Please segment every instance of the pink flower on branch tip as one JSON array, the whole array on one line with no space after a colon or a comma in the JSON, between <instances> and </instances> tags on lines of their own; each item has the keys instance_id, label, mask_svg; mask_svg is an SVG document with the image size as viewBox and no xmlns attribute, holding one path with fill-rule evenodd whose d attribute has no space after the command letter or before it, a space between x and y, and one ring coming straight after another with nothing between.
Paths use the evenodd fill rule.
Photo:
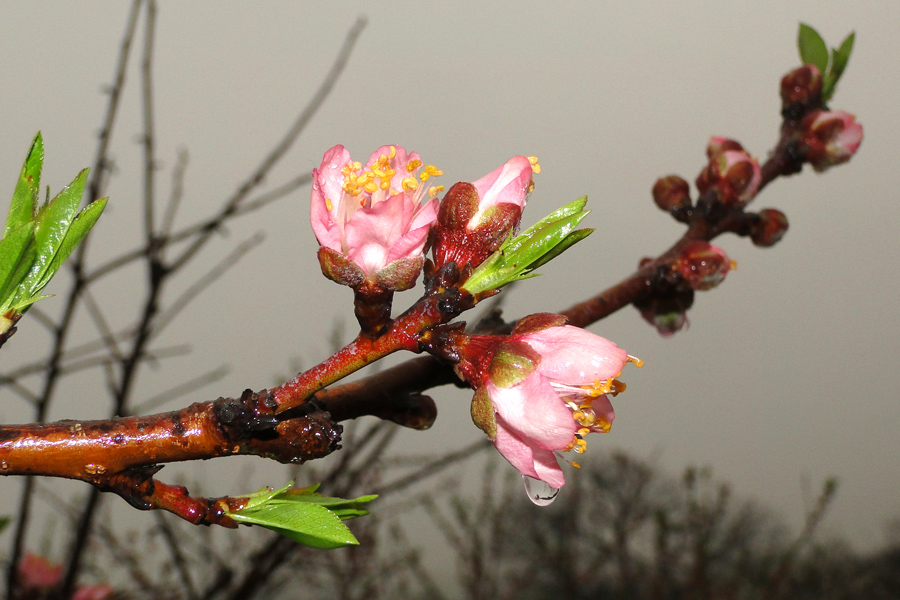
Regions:
<instances>
[{"instance_id":1,"label":"pink flower on branch tip","mask_svg":"<svg viewBox=\"0 0 900 600\"><path fill-rule=\"evenodd\" d=\"M468 362L466 348L462 348L459 368L476 389L472 407L473 420L487 434L498 451L522 474L543 481L555 489L561 487L566 480L556 458L560 453L572 450L581 454L586 448L585 436L590 432L608 432L615 414L607 395L615 395L625 388L616 378L628 361L641 363L608 340L579 328L565 325L564 318L554 315L533 315L522 320L508 338L470 336L474 347L470 350L476 362Z\"/></svg>"},{"instance_id":2,"label":"pink flower on branch tip","mask_svg":"<svg viewBox=\"0 0 900 600\"><path fill-rule=\"evenodd\" d=\"M383 146L374 152L365 165L352 160L348 151L340 144L325 153L320 167L314 170L310 213L312 228L320 244L320 262L326 276L346 285L357 287L366 281L399 291L413 286L424 261L423 253L429 231L437 216L438 203L435 197L443 188L426 185L430 178L444 174L432 165L424 166L418 154L408 153L401 146Z\"/></svg>"},{"instance_id":3,"label":"pink flower on branch tip","mask_svg":"<svg viewBox=\"0 0 900 600\"><path fill-rule=\"evenodd\" d=\"M843 111L820 111L813 111L803 119L802 126L804 133L803 141L807 148L807 159L816 171L821 172L835 165L849 161L856 152L863 138L863 128L856 120L854 116Z\"/></svg>"},{"instance_id":4,"label":"pink flower on branch tip","mask_svg":"<svg viewBox=\"0 0 900 600\"><path fill-rule=\"evenodd\" d=\"M514 156L501 166L473 183L460 182L452 186L442 200L436 226L431 234L435 266L440 267L452 261L461 269L468 265L476 267L495 251L518 227L527 198L534 186L532 175L541 172L537 157Z\"/></svg>"},{"instance_id":5,"label":"pink flower on branch tip","mask_svg":"<svg viewBox=\"0 0 900 600\"><path fill-rule=\"evenodd\" d=\"M61 581L63 568L61 564L54 564L44 557L31 553L25 553L18 565L18 583L24 590L35 591L55 588Z\"/></svg>"}]
</instances>

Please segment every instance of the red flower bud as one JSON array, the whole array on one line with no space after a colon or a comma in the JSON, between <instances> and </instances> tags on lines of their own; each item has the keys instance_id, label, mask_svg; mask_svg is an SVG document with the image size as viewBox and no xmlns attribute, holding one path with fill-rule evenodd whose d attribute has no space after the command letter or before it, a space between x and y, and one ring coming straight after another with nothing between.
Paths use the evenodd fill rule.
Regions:
<instances>
[{"instance_id":1,"label":"red flower bud","mask_svg":"<svg viewBox=\"0 0 900 600\"><path fill-rule=\"evenodd\" d=\"M802 126L804 133L804 142L808 149L807 154L807 159L816 171L821 172L835 165L849 161L858 149L863 137L863 127L857 123L854 116L842 111L823 111L819 110L809 114L803 119Z\"/></svg>"},{"instance_id":2,"label":"red flower bud","mask_svg":"<svg viewBox=\"0 0 900 600\"><path fill-rule=\"evenodd\" d=\"M681 221L681 216L686 216L692 205L690 194L689 183L677 175L670 175L657 180L653 187L652 192L655 203L662 210L670 213Z\"/></svg>"},{"instance_id":3,"label":"red flower bud","mask_svg":"<svg viewBox=\"0 0 900 600\"><path fill-rule=\"evenodd\" d=\"M678 262L675 267L693 290L704 291L714 288L723 281L727 272L735 266L723 250L704 241L699 240L688 243L682 250Z\"/></svg>"},{"instance_id":4,"label":"red flower bud","mask_svg":"<svg viewBox=\"0 0 900 600\"><path fill-rule=\"evenodd\" d=\"M780 91L783 111L793 111L820 103L823 82L820 70L814 65L810 64L803 66L788 73L782 78Z\"/></svg>"},{"instance_id":5,"label":"red flower bud","mask_svg":"<svg viewBox=\"0 0 900 600\"><path fill-rule=\"evenodd\" d=\"M699 192L704 194L711 189L717 189L720 202L727 203L744 203L752 199L759 187L761 180L761 171L757 160L751 157L738 142L724 138L712 137L706 152L710 160L707 167L701 172L696 181Z\"/></svg>"},{"instance_id":6,"label":"red flower bud","mask_svg":"<svg viewBox=\"0 0 900 600\"><path fill-rule=\"evenodd\" d=\"M467 265L476 267L499 248L509 235L517 229L527 197L533 186L532 174L539 171L537 159L516 156L491 173L473 183L461 182L452 186L441 202L436 223L430 237L436 269L452 261L462 270Z\"/></svg>"},{"instance_id":7,"label":"red flower bud","mask_svg":"<svg viewBox=\"0 0 900 600\"><path fill-rule=\"evenodd\" d=\"M764 209L758 213L759 219L753 224L750 235L752 242L756 245L762 247L768 247L772 246L782 239L788 228L788 221L785 215L781 211L774 209Z\"/></svg>"}]
</instances>

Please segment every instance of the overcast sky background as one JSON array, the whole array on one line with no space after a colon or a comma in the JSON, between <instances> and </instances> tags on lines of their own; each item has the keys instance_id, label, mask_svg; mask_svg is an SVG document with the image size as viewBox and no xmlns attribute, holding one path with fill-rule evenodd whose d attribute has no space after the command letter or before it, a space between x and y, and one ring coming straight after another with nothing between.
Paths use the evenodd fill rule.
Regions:
<instances>
[{"instance_id":1,"label":"overcast sky background","mask_svg":"<svg viewBox=\"0 0 900 600\"><path fill-rule=\"evenodd\" d=\"M777 138L780 77L798 64L795 40L798 21L813 24L833 46L855 29L857 46L831 106L857 114L866 138L853 162L820 176L811 172L773 183L754 204L784 210L792 227L782 242L769 250L732 236L717 241L739 265L720 288L697 295L688 330L664 340L629 307L590 328L645 360L644 369L626 368L627 393L614 400L617 418L611 434L590 438L585 462L605 448L622 448L676 473L689 464L708 465L739 494L773 507L798 529L809 491L834 474L842 485L824 529L848 536L862 550L882 541L885 522L900 515L898 320L898 282L897 111L900 3L817 2L516 2L390 3L389 7L366 2L160 2L154 70L160 197L166 199L178 147L190 151L182 225L213 212L270 150L314 92L358 15L370 20L340 82L283 164L266 181L270 188L317 166L325 150L341 142L362 162L380 144L401 144L445 171L444 184L479 178L515 154L537 155L543 168L522 223L529 224L563 204L587 193L595 234L511 294L506 316L563 309L632 273L641 257L664 251L684 228L654 207L649 191L657 177L676 172L692 182L704 163L709 135L732 136L762 160ZM201 261L208 267L237 243L263 230L267 240L184 313L156 347L191 342L193 353L142 373L138 396L145 399L181 380L227 363L229 377L164 409L267 386L297 358L308 365L325 358L334 322L353 323L350 292L322 278L315 259L316 242L308 223L308 187L288 199L230 225ZM57 190L94 159L97 135L129 6L126 2L4 3L0 18L0 190L10 194L29 143L38 129L46 141L45 183ZM139 245L140 171L138 73L133 59L112 152L117 168L91 250L94 259ZM403 450L413 453L463 446L482 434L468 419L468 395L448 389L435 394L441 414L432 432L403 434ZM72 378L50 418L93 418L107 414L100 372ZM215 481L195 494L229 494L284 482L274 471L259 467L248 481L230 481L221 468L234 463L218 462ZM44 334L27 317L3 352L2 372ZM25 419L31 410L4 390L0 418L7 422ZM134 286L110 283L102 289L129 315ZM4 513L10 513L20 482L0 481ZM135 524L151 525L150 515L131 515Z\"/></svg>"}]
</instances>

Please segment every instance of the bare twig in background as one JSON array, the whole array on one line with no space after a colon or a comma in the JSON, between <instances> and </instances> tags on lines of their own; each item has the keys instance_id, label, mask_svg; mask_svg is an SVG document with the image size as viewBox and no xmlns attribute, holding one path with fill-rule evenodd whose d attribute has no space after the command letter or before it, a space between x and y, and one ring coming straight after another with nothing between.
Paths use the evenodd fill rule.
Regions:
<instances>
[{"instance_id":1,"label":"bare twig in background","mask_svg":"<svg viewBox=\"0 0 900 600\"><path fill-rule=\"evenodd\" d=\"M136 28L141 0L133 0L119 54L114 81L109 93L109 101L102 129L99 135L100 141L88 188L89 198L101 198L105 174L108 170L108 149L113 127L118 110L121 91L124 85L126 67ZM83 286L80 275L83 271L88 238L76 251L69 261L75 276L65 302L63 314L55 331L53 346L45 363L46 373L44 388L36 404L35 422L43 422L60 373L60 362L79 296ZM17 567L22 555L22 548L27 531L32 502L33 480L26 477L18 511L6 578L7 594L11 597L17 586Z\"/></svg>"}]
</instances>

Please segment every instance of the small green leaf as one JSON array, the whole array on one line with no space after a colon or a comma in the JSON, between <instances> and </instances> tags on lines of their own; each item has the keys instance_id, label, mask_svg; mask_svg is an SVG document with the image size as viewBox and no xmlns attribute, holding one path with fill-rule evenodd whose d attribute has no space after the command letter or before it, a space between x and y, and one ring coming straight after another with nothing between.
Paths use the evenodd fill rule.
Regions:
<instances>
[{"instance_id":1,"label":"small green leaf","mask_svg":"<svg viewBox=\"0 0 900 600\"><path fill-rule=\"evenodd\" d=\"M833 51L833 57L832 70L839 79L845 69L853 50L855 39L855 32L851 32L843 41L839 48Z\"/></svg>"},{"instance_id":2,"label":"small green leaf","mask_svg":"<svg viewBox=\"0 0 900 600\"><path fill-rule=\"evenodd\" d=\"M275 503L248 511L246 509L230 515L238 522L259 525L275 530L303 544L318 548L335 548L348 545L358 545L358 541L338 516L324 507L308 503Z\"/></svg>"},{"instance_id":3,"label":"small green leaf","mask_svg":"<svg viewBox=\"0 0 900 600\"><path fill-rule=\"evenodd\" d=\"M798 47L801 60L805 64L812 64L818 67L823 76L827 73L827 69L829 56L828 48L820 34L813 28L808 25L801 23L799 27L798 36Z\"/></svg>"},{"instance_id":4,"label":"small green leaf","mask_svg":"<svg viewBox=\"0 0 900 600\"><path fill-rule=\"evenodd\" d=\"M6 236L0 241L0 307L6 308L8 300L11 301L16 288L22 281L30 268L34 253L34 234L32 222L27 222L11 232L7 232Z\"/></svg>"},{"instance_id":5,"label":"small green leaf","mask_svg":"<svg viewBox=\"0 0 900 600\"><path fill-rule=\"evenodd\" d=\"M0 517L0 532L1 532L8 526L11 521L11 517L7 516L4 516Z\"/></svg>"},{"instance_id":6,"label":"small green leaf","mask_svg":"<svg viewBox=\"0 0 900 600\"><path fill-rule=\"evenodd\" d=\"M341 521L369 514L357 505L375 500L376 495L367 495L352 499L326 497L316 493L318 484L304 488L292 489L293 482L277 490L263 489L248 496L244 507L229 514L233 519L242 523L258 525L271 529L300 543L317 548L334 548L349 545L357 545L358 541Z\"/></svg>"},{"instance_id":7,"label":"small green leaf","mask_svg":"<svg viewBox=\"0 0 900 600\"><path fill-rule=\"evenodd\" d=\"M59 270L64 262L88 234L101 215L109 198L102 198L93 202L86 207L73 219L61 245L58 249L41 280L38 284L38 289L42 289Z\"/></svg>"},{"instance_id":8,"label":"small green leaf","mask_svg":"<svg viewBox=\"0 0 900 600\"><path fill-rule=\"evenodd\" d=\"M592 227L573 231L569 234L549 252L529 267L533 270L554 259L576 243L582 240L595 231Z\"/></svg>"},{"instance_id":9,"label":"small green leaf","mask_svg":"<svg viewBox=\"0 0 900 600\"><path fill-rule=\"evenodd\" d=\"M26 159L21 173L16 185L7 219L4 236L18 228L25 223L33 220L37 211L43 156L44 152L40 131L34 139Z\"/></svg>"},{"instance_id":10,"label":"small green leaf","mask_svg":"<svg viewBox=\"0 0 900 600\"><path fill-rule=\"evenodd\" d=\"M539 229L550 223L583 211L588 197L584 196L564 206L542 219L517 236L504 249L511 252L515 250Z\"/></svg>"},{"instance_id":11,"label":"small green leaf","mask_svg":"<svg viewBox=\"0 0 900 600\"><path fill-rule=\"evenodd\" d=\"M50 272L50 268L63 243L77 212L83 193L88 172L86 168L54 198L41 208L36 218L35 235L36 257L31 270L24 284L24 288L18 296L19 299L36 294L55 272Z\"/></svg>"}]
</instances>

